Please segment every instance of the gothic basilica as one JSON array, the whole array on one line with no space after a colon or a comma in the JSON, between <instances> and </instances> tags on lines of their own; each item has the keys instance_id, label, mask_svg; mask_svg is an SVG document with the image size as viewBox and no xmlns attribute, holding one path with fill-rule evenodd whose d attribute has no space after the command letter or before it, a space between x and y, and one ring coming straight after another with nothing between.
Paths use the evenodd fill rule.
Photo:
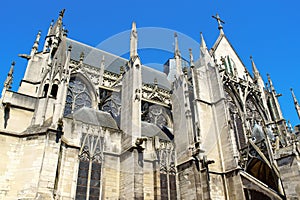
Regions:
<instances>
[{"instance_id":1,"label":"gothic basilica","mask_svg":"<svg viewBox=\"0 0 300 200\"><path fill-rule=\"evenodd\" d=\"M14 62L12 64L4 84L0 101L0 199L6 200L53 199L69 200L130 199L154 199L159 200L178 199L193 200L224 199L249 200L298 199L300 195L300 143L299 128L291 129L283 117L278 100L279 95L276 91L269 74L267 85L251 57L252 73L248 71L224 33L221 20L218 15L219 35L212 48L208 49L201 33L200 54L199 60L194 60L191 49L189 62L183 59L179 51L180 42L175 34L175 43L174 57L166 61L162 72L141 64L137 51L138 35L135 22L132 26L130 40L130 57L126 59L120 57L69 38L63 25L64 9L55 22L51 24L43 42L39 31L29 54L18 55L28 61L25 73L16 92L11 90L13 76ZM296 110L300 117L300 106L292 92Z\"/></svg>"}]
</instances>

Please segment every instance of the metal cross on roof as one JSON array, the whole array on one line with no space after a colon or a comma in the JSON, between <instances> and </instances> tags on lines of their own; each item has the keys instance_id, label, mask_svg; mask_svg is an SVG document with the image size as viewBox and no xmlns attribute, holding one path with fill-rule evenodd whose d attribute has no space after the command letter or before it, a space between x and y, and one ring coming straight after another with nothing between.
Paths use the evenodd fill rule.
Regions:
<instances>
[{"instance_id":1,"label":"metal cross on roof","mask_svg":"<svg viewBox=\"0 0 300 200\"><path fill-rule=\"evenodd\" d=\"M219 30L223 29L223 28L222 24L226 24L225 23L220 17L217 13L216 16L212 16L213 18L217 20L218 24L218 28Z\"/></svg>"}]
</instances>

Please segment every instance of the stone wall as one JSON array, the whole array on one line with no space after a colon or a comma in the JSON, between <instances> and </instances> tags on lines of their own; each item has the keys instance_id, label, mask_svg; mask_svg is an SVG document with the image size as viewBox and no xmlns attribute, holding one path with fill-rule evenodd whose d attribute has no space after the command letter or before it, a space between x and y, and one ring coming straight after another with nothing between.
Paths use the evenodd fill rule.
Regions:
<instances>
[{"instance_id":1,"label":"stone wall","mask_svg":"<svg viewBox=\"0 0 300 200\"><path fill-rule=\"evenodd\" d=\"M299 181L300 173L300 159L298 153L296 149L296 144L293 145L295 146L292 145L288 147L281 149L277 152L277 162L281 176L281 181L282 179L283 186L287 199L294 200L299 199L300 195L300 179Z\"/></svg>"},{"instance_id":2,"label":"stone wall","mask_svg":"<svg viewBox=\"0 0 300 200\"><path fill-rule=\"evenodd\" d=\"M14 199L18 198L20 199L27 198L31 197L32 198L37 195L38 187L51 187L52 185L48 185L48 181L39 184L40 179L43 160L45 151L46 135L35 135L21 138L17 137L4 135L0 135L0 144L1 148L0 155L2 164L0 170L0 188L1 194L0 199Z\"/></svg>"}]
</instances>

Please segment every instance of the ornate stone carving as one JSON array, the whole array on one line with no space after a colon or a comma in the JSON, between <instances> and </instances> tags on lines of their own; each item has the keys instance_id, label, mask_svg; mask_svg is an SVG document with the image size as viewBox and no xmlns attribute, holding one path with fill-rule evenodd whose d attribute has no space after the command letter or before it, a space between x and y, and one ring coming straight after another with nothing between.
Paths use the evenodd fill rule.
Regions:
<instances>
[{"instance_id":1,"label":"ornate stone carving","mask_svg":"<svg viewBox=\"0 0 300 200\"><path fill-rule=\"evenodd\" d=\"M176 174L175 161L175 150L173 144L168 142L160 141L160 146L158 150L156 151L157 153L158 160L160 164L160 172L165 174L169 174L167 173L174 175Z\"/></svg>"},{"instance_id":2,"label":"ornate stone carving","mask_svg":"<svg viewBox=\"0 0 300 200\"><path fill-rule=\"evenodd\" d=\"M101 133L96 134L86 133L82 135L81 146L81 150L79 156L81 160L84 159L88 160L90 159L97 162L97 163L101 163L103 159L103 158L104 138L99 134Z\"/></svg>"},{"instance_id":3,"label":"ornate stone carving","mask_svg":"<svg viewBox=\"0 0 300 200\"><path fill-rule=\"evenodd\" d=\"M153 102L158 102L163 104L167 106L171 103L171 99L170 101L171 96L170 92L164 89L160 88L156 85L144 84L142 88L142 98L145 100Z\"/></svg>"}]
</instances>

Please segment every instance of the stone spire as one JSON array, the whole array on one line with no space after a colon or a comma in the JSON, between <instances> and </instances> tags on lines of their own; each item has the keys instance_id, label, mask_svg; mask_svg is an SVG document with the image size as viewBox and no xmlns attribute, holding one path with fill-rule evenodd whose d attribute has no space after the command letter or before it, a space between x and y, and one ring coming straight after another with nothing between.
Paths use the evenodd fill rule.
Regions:
<instances>
[{"instance_id":1,"label":"stone spire","mask_svg":"<svg viewBox=\"0 0 300 200\"><path fill-rule=\"evenodd\" d=\"M178 43L178 37L176 31L174 34L175 43L174 56L176 64L176 77L179 77L182 73L182 69L181 56Z\"/></svg>"},{"instance_id":2,"label":"stone spire","mask_svg":"<svg viewBox=\"0 0 300 200\"><path fill-rule=\"evenodd\" d=\"M252 70L254 77L255 80L259 80L257 79L261 77L259 72L256 66L252 56L250 56L250 58L252 66Z\"/></svg>"},{"instance_id":3,"label":"stone spire","mask_svg":"<svg viewBox=\"0 0 300 200\"><path fill-rule=\"evenodd\" d=\"M105 57L103 54L102 59L100 65L99 80L99 84L98 82L99 86L101 86L103 82L103 78L105 65Z\"/></svg>"},{"instance_id":4,"label":"stone spire","mask_svg":"<svg viewBox=\"0 0 300 200\"><path fill-rule=\"evenodd\" d=\"M206 65L209 61L210 63L210 60L211 58L207 48L206 43L203 36L202 31L200 34L200 41L201 39L200 46L200 64L201 66Z\"/></svg>"},{"instance_id":5,"label":"stone spire","mask_svg":"<svg viewBox=\"0 0 300 200\"><path fill-rule=\"evenodd\" d=\"M34 56L32 55L37 52L39 45L39 43L41 35L41 30L40 32L39 30L34 43L31 51L30 56Z\"/></svg>"},{"instance_id":6,"label":"stone spire","mask_svg":"<svg viewBox=\"0 0 300 200\"><path fill-rule=\"evenodd\" d=\"M218 29L220 30L220 34L224 34L223 29L223 28L222 24L226 24L225 23L220 17L217 12L216 16L212 16L213 18L217 20L218 24Z\"/></svg>"},{"instance_id":7,"label":"stone spire","mask_svg":"<svg viewBox=\"0 0 300 200\"><path fill-rule=\"evenodd\" d=\"M52 36L52 34L56 36L57 37L59 37L62 32L63 28L63 24L62 20L64 16L65 9L64 9L60 11L59 16L50 33Z\"/></svg>"},{"instance_id":8,"label":"stone spire","mask_svg":"<svg viewBox=\"0 0 300 200\"><path fill-rule=\"evenodd\" d=\"M59 16L53 26L52 24L54 23L52 22L49 28L44 47L44 51L50 51L52 50L51 54L54 55L64 34L65 34L65 31L63 27L63 18L65 10L66 9L64 9L60 11Z\"/></svg>"},{"instance_id":9,"label":"stone spire","mask_svg":"<svg viewBox=\"0 0 300 200\"><path fill-rule=\"evenodd\" d=\"M80 57L79 61L82 66L83 62L85 56L84 52L82 52L80 53Z\"/></svg>"},{"instance_id":10,"label":"stone spire","mask_svg":"<svg viewBox=\"0 0 300 200\"><path fill-rule=\"evenodd\" d=\"M192 50L190 47L189 51L190 63L190 67L194 67L194 60Z\"/></svg>"},{"instance_id":11,"label":"stone spire","mask_svg":"<svg viewBox=\"0 0 300 200\"><path fill-rule=\"evenodd\" d=\"M269 85L269 92L271 93L274 103L273 107L272 105L273 113L277 113L275 114L276 116L276 120L282 120L283 118L283 117L280 106L278 99L278 97L282 96L282 94L278 94L275 89L273 85L272 81L269 74L267 74Z\"/></svg>"},{"instance_id":12,"label":"stone spire","mask_svg":"<svg viewBox=\"0 0 300 200\"><path fill-rule=\"evenodd\" d=\"M137 34L136 23L134 22L132 22L132 26L130 38L130 58L133 58L137 56L138 55L137 52L137 44L138 38Z\"/></svg>"},{"instance_id":13,"label":"stone spire","mask_svg":"<svg viewBox=\"0 0 300 200\"><path fill-rule=\"evenodd\" d=\"M276 95L276 91L274 87L271 79L269 74L267 74L269 86L272 93L273 91Z\"/></svg>"},{"instance_id":14,"label":"stone spire","mask_svg":"<svg viewBox=\"0 0 300 200\"><path fill-rule=\"evenodd\" d=\"M295 107L296 111L298 115L299 120L300 118L300 106L298 102L294 93L293 89L291 87L290 91L291 90L292 95Z\"/></svg>"},{"instance_id":15,"label":"stone spire","mask_svg":"<svg viewBox=\"0 0 300 200\"><path fill-rule=\"evenodd\" d=\"M201 40L200 45L200 52L201 54L205 54L207 50L206 42L205 42L202 32L200 32L200 42Z\"/></svg>"},{"instance_id":16,"label":"stone spire","mask_svg":"<svg viewBox=\"0 0 300 200\"><path fill-rule=\"evenodd\" d=\"M47 37L49 37L53 27L54 21L52 18L49 28L48 29L48 30L46 38L43 49L43 51L47 51L49 47L49 38Z\"/></svg>"},{"instance_id":17,"label":"stone spire","mask_svg":"<svg viewBox=\"0 0 300 200\"><path fill-rule=\"evenodd\" d=\"M176 32L174 33L175 45L175 50L174 54L175 58L177 56L180 58L181 57L179 49L178 41L178 37Z\"/></svg>"},{"instance_id":18,"label":"stone spire","mask_svg":"<svg viewBox=\"0 0 300 200\"><path fill-rule=\"evenodd\" d=\"M15 64L14 60L11 64L11 66L8 74L6 79L4 83L4 87L6 90L11 89L11 85L13 80L13 73Z\"/></svg>"}]
</instances>

